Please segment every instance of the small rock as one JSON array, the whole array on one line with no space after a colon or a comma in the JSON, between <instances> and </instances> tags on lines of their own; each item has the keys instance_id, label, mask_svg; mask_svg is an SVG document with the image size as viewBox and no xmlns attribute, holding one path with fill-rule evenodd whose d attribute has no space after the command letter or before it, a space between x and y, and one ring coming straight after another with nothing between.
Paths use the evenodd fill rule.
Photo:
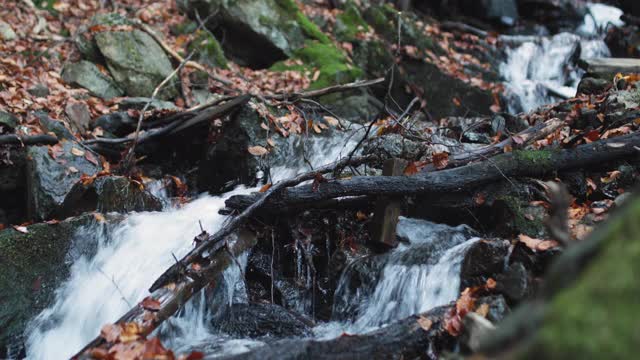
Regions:
<instances>
[{"instance_id":1,"label":"small rock","mask_svg":"<svg viewBox=\"0 0 640 360\"><path fill-rule=\"evenodd\" d=\"M134 131L136 126L136 121L129 116L127 112L115 112L98 117L92 125L92 129L99 127L105 131L115 136L124 136Z\"/></svg>"},{"instance_id":2,"label":"small rock","mask_svg":"<svg viewBox=\"0 0 640 360\"><path fill-rule=\"evenodd\" d=\"M519 301L524 299L531 292L528 272L522 263L518 262L510 265L508 269L504 273L499 275L496 279L496 290L503 294L513 301Z\"/></svg>"},{"instance_id":3,"label":"small rock","mask_svg":"<svg viewBox=\"0 0 640 360\"><path fill-rule=\"evenodd\" d=\"M631 197L631 193L630 192L626 192L616 197L614 201L616 205L617 206L619 207L626 203L629 198Z\"/></svg>"},{"instance_id":4,"label":"small rock","mask_svg":"<svg viewBox=\"0 0 640 360\"><path fill-rule=\"evenodd\" d=\"M66 196L83 174L91 176L101 170L99 163L93 163L87 158L91 156L98 160L98 155L92 154L74 141L63 139L60 143L52 147L38 146L30 146L27 150L27 166L28 202L30 219L43 220L51 219L60 210ZM72 153L74 148L76 153L84 152L85 156L78 156Z\"/></svg>"},{"instance_id":5,"label":"small rock","mask_svg":"<svg viewBox=\"0 0 640 360\"><path fill-rule=\"evenodd\" d=\"M48 132L52 132L60 139L64 139L76 141L72 132L66 127L64 122L54 119L50 118L46 113L42 112L35 112L34 114L39 120L42 127Z\"/></svg>"},{"instance_id":6,"label":"small rock","mask_svg":"<svg viewBox=\"0 0 640 360\"><path fill-rule=\"evenodd\" d=\"M71 63L64 66L62 73L62 77L64 81L72 85L82 87L88 89L91 94L106 100L113 99L111 98L122 96L124 93L118 86L111 77L102 73L95 64L88 61L83 60L76 63Z\"/></svg>"},{"instance_id":7,"label":"small rock","mask_svg":"<svg viewBox=\"0 0 640 360\"><path fill-rule=\"evenodd\" d=\"M149 103L147 110L173 110L177 109L174 103L157 99L153 99L144 97L127 97L122 100L118 105L120 110L125 110L132 109L141 110Z\"/></svg>"},{"instance_id":8,"label":"small rock","mask_svg":"<svg viewBox=\"0 0 640 360\"><path fill-rule=\"evenodd\" d=\"M69 119L75 125L78 130L82 131L86 131L89 127L91 117L88 106L84 103L74 102L73 103L69 102L65 108L65 111Z\"/></svg>"},{"instance_id":9,"label":"small rock","mask_svg":"<svg viewBox=\"0 0 640 360\"><path fill-rule=\"evenodd\" d=\"M76 183L66 196L62 205L61 215L65 217L77 215L86 212L96 211L104 213L113 212L118 212L125 213L135 211L158 211L162 209L162 202L138 184L125 177L119 176L106 176L97 178L89 184L85 185L81 182Z\"/></svg>"},{"instance_id":10,"label":"small rock","mask_svg":"<svg viewBox=\"0 0 640 360\"><path fill-rule=\"evenodd\" d=\"M480 306L483 304L487 304L489 307L486 318L493 323L499 323L510 313L510 309L503 295L497 294L499 295L492 295L483 297L478 299L476 303Z\"/></svg>"},{"instance_id":11,"label":"small rock","mask_svg":"<svg viewBox=\"0 0 640 360\"><path fill-rule=\"evenodd\" d=\"M608 86L611 85L611 81L606 79L597 78L589 77L583 77L578 85L577 92L579 94L586 94L588 95L601 93L601 92L605 91Z\"/></svg>"},{"instance_id":12,"label":"small rock","mask_svg":"<svg viewBox=\"0 0 640 360\"><path fill-rule=\"evenodd\" d=\"M41 83L38 83L33 86L27 90L30 94L36 97L42 98L47 97L50 93L48 87Z\"/></svg>"},{"instance_id":13,"label":"small rock","mask_svg":"<svg viewBox=\"0 0 640 360\"><path fill-rule=\"evenodd\" d=\"M474 284L476 278L486 278L502 271L505 265L509 247L508 242L501 240L479 240L469 248L462 263L461 273L462 287L466 287Z\"/></svg>"},{"instance_id":14,"label":"small rock","mask_svg":"<svg viewBox=\"0 0 640 360\"><path fill-rule=\"evenodd\" d=\"M475 312L470 312L464 317L463 321L465 334L464 341L469 348L474 352L478 350L485 339L491 336L495 330L495 326L491 322Z\"/></svg>"},{"instance_id":15,"label":"small rock","mask_svg":"<svg viewBox=\"0 0 640 360\"><path fill-rule=\"evenodd\" d=\"M0 39L4 40L5 41L11 41L16 39L16 34L12 28L9 24L3 21L0 21Z\"/></svg>"},{"instance_id":16,"label":"small rock","mask_svg":"<svg viewBox=\"0 0 640 360\"><path fill-rule=\"evenodd\" d=\"M11 130L15 128L18 124L19 120L16 116L10 113L2 111L0 111L0 126L4 127L6 131L6 129L10 129Z\"/></svg>"}]
</instances>

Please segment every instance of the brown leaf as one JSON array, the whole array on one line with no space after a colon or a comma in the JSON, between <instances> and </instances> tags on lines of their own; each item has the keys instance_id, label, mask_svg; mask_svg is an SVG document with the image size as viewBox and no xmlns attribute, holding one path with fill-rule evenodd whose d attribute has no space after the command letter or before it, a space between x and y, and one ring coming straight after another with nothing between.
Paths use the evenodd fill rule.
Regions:
<instances>
[{"instance_id":1,"label":"brown leaf","mask_svg":"<svg viewBox=\"0 0 640 360\"><path fill-rule=\"evenodd\" d=\"M432 160L434 165L436 169L443 169L448 165L449 155L448 153L444 152L440 152L438 153L434 153L432 156Z\"/></svg>"},{"instance_id":2,"label":"brown leaf","mask_svg":"<svg viewBox=\"0 0 640 360\"><path fill-rule=\"evenodd\" d=\"M87 151L85 154L85 158L90 162L96 166L98 166L99 165L97 160L93 154L91 152Z\"/></svg>"},{"instance_id":3,"label":"brown leaf","mask_svg":"<svg viewBox=\"0 0 640 360\"><path fill-rule=\"evenodd\" d=\"M106 340L108 342L114 342L117 340L121 333L122 329L119 325L115 324L107 324L102 327L102 328L100 332L100 336Z\"/></svg>"},{"instance_id":4,"label":"brown leaf","mask_svg":"<svg viewBox=\"0 0 640 360\"><path fill-rule=\"evenodd\" d=\"M123 343L134 341L140 338L140 335L142 330L138 324L134 322L125 323L122 327L122 331L120 334L118 339Z\"/></svg>"},{"instance_id":5,"label":"brown leaf","mask_svg":"<svg viewBox=\"0 0 640 360\"><path fill-rule=\"evenodd\" d=\"M149 296L142 300L141 304L144 309L150 311L155 311L153 312L159 311L161 307L161 302Z\"/></svg>"},{"instance_id":6,"label":"brown leaf","mask_svg":"<svg viewBox=\"0 0 640 360\"><path fill-rule=\"evenodd\" d=\"M482 192L479 192L475 194L473 198L475 204L479 206L484 204L486 200L486 194Z\"/></svg>"},{"instance_id":7,"label":"brown leaf","mask_svg":"<svg viewBox=\"0 0 640 360\"><path fill-rule=\"evenodd\" d=\"M406 167L403 172L403 173L405 176L409 176L414 175L418 173L418 169L415 162L410 162Z\"/></svg>"},{"instance_id":8,"label":"brown leaf","mask_svg":"<svg viewBox=\"0 0 640 360\"><path fill-rule=\"evenodd\" d=\"M361 211L357 211L356 216L357 220L362 221L363 221L369 218L368 217L365 213Z\"/></svg>"},{"instance_id":9,"label":"brown leaf","mask_svg":"<svg viewBox=\"0 0 640 360\"><path fill-rule=\"evenodd\" d=\"M197 351L193 351L184 359L187 360L200 360L204 359L204 353Z\"/></svg>"},{"instance_id":10,"label":"brown leaf","mask_svg":"<svg viewBox=\"0 0 640 360\"><path fill-rule=\"evenodd\" d=\"M157 337L155 337L146 341L145 342L145 346L144 350L143 359L172 359L173 355L172 351L165 348Z\"/></svg>"},{"instance_id":11,"label":"brown leaf","mask_svg":"<svg viewBox=\"0 0 640 360\"><path fill-rule=\"evenodd\" d=\"M330 125L335 127L339 125L339 121L335 118L331 116L324 116L323 118L325 122L326 122Z\"/></svg>"},{"instance_id":12,"label":"brown leaf","mask_svg":"<svg viewBox=\"0 0 640 360\"><path fill-rule=\"evenodd\" d=\"M71 152L73 155L78 156L84 156L85 154L85 152L77 148L73 147L72 146Z\"/></svg>"},{"instance_id":13,"label":"brown leaf","mask_svg":"<svg viewBox=\"0 0 640 360\"><path fill-rule=\"evenodd\" d=\"M272 185L273 184L269 183L264 185L260 188L259 192L262 193L263 193L269 190L272 186Z\"/></svg>"},{"instance_id":14,"label":"brown leaf","mask_svg":"<svg viewBox=\"0 0 640 360\"><path fill-rule=\"evenodd\" d=\"M269 151L265 148L261 146L252 146L248 148L248 152L252 155L257 156L261 156L266 155Z\"/></svg>"},{"instance_id":15,"label":"brown leaf","mask_svg":"<svg viewBox=\"0 0 640 360\"><path fill-rule=\"evenodd\" d=\"M24 226L20 226L14 225L13 228L17 231L25 234L29 233L28 228Z\"/></svg>"}]
</instances>

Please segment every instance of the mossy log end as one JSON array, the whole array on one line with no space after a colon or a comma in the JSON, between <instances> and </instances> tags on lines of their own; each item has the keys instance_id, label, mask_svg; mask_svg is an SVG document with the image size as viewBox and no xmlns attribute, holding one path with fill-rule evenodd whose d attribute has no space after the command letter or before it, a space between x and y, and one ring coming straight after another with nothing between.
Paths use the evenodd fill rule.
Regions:
<instances>
[{"instance_id":1,"label":"mossy log end","mask_svg":"<svg viewBox=\"0 0 640 360\"><path fill-rule=\"evenodd\" d=\"M456 192L503 179L507 177L519 177L523 176L540 177L564 170L605 164L609 161L637 154L640 146L640 133L632 134L579 146L574 149L560 150L515 151L511 153L502 154L480 162L457 168L402 177L374 176L354 177L348 180L340 180L321 183L315 192L311 184L286 189L268 200L261 210L271 212L281 212L311 205L318 202L339 197L369 195L423 195ZM226 203L227 207L233 209L244 209L256 201L262 194L232 196Z\"/></svg>"},{"instance_id":2,"label":"mossy log end","mask_svg":"<svg viewBox=\"0 0 640 360\"><path fill-rule=\"evenodd\" d=\"M631 199L587 239L568 248L565 252L552 266L549 272L540 297L519 307L498 329L483 341L480 351L491 358L502 359L636 359L637 347L640 342L640 326L636 316L640 311L640 284L637 277L640 271L640 195Z\"/></svg>"}]
</instances>

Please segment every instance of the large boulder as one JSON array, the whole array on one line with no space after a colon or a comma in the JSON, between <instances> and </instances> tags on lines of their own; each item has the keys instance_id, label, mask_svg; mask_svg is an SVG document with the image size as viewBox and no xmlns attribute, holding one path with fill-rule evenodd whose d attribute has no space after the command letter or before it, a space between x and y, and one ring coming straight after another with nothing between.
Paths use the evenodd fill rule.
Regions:
<instances>
[{"instance_id":1,"label":"large boulder","mask_svg":"<svg viewBox=\"0 0 640 360\"><path fill-rule=\"evenodd\" d=\"M203 18L211 14L215 14L208 24L211 29L218 38L224 38L223 47L226 55L242 65L258 68L265 68L280 60L283 60L293 55L294 50L303 47L306 38L327 38L299 10L295 2L290 0L180 0L179 5L193 16L198 15Z\"/></svg>"},{"instance_id":2,"label":"large boulder","mask_svg":"<svg viewBox=\"0 0 640 360\"><path fill-rule=\"evenodd\" d=\"M82 147L74 141L63 139L59 144L50 147L40 146L30 146L27 150L27 168L26 175L28 191L28 203L30 218L37 220L49 219L57 215L60 210L66 196L74 185L84 174L91 176L100 171L101 167L97 161L98 155L94 154L89 150Z\"/></svg>"},{"instance_id":3,"label":"large boulder","mask_svg":"<svg viewBox=\"0 0 640 360\"><path fill-rule=\"evenodd\" d=\"M105 176L97 178L88 184L81 182L77 182L66 196L62 205L61 214L64 216L69 216L78 215L84 212L96 211L105 213L108 212L118 212L125 213L135 211L158 211L162 209L162 202L144 188L142 184L122 176Z\"/></svg>"},{"instance_id":4,"label":"large boulder","mask_svg":"<svg viewBox=\"0 0 640 360\"><path fill-rule=\"evenodd\" d=\"M54 291L66 278L69 272L70 263L67 258L68 253L72 245L75 231L83 225L87 225L94 221L92 215L62 221L56 224L41 223L25 227L18 230L11 228L0 231L0 287L2 291L0 298L0 358L18 358L22 343L23 334L28 321L50 304L54 297Z\"/></svg>"},{"instance_id":5,"label":"large boulder","mask_svg":"<svg viewBox=\"0 0 640 360\"><path fill-rule=\"evenodd\" d=\"M84 60L82 60L76 63L69 63L63 68L62 77L64 81L72 85L82 87L87 89L95 96L108 100L115 97L122 96L124 93L118 86L111 77L102 73L95 64Z\"/></svg>"},{"instance_id":6,"label":"large boulder","mask_svg":"<svg viewBox=\"0 0 640 360\"><path fill-rule=\"evenodd\" d=\"M139 30L131 31L106 31L95 34L95 41L100 52L104 57L108 68L111 74L120 87L130 96L149 97L160 83L172 73L173 69L171 62L164 51L156 41L148 34ZM170 99L177 95L177 86L175 81L171 81L159 92L159 98Z\"/></svg>"}]
</instances>

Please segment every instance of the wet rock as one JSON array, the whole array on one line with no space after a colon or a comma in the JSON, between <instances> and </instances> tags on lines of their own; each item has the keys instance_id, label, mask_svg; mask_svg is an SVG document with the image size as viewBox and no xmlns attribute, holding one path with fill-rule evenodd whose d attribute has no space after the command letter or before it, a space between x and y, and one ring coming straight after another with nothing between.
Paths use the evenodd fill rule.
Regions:
<instances>
[{"instance_id":1,"label":"wet rock","mask_svg":"<svg viewBox=\"0 0 640 360\"><path fill-rule=\"evenodd\" d=\"M72 85L86 88L93 95L107 100L124 95L124 93L111 77L102 73L95 64L85 60L82 60L76 63L69 63L64 66L62 73L62 77L65 82Z\"/></svg>"},{"instance_id":2,"label":"wet rock","mask_svg":"<svg viewBox=\"0 0 640 360\"><path fill-rule=\"evenodd\" d=\"M340 321L344 320L357 318L361 309L360 303L366 300L372 295L379 280L385 263L386 257L383 255L365 257L352 262L348 265L339 281L335 294L332 315L332 320L336 320Z\"/></svg>"},{"instance_id":3,"label":"wet rock","mask_svg":"<svg viewBox=\"0 0 640 360\"><path fill-rule=\"evenodd\" d=\"M577 92L579 94L585 94L589 95L602 93L607 87L611 85L611 81L606 79L602 79L589 77L583 77L578 85Z\"/></svg>"},{"instance_id":4,"label":"wet rock","mask_svg":"<svg viewBox=\"0 0 640 360\"><path fill-rule=\"evenodd\" d=\"M38 83L31 87L27 90L32 96L37 97L43 98L48 96L50 92L47 86L41 83Z\"/></svg>"},{"instance_id":5,"label":"wet rock","mask_svg":"<svg viewBox=\"0 0 640 360\"><path fill-rule=\"evenodd\" d=\"M208 24L216 24L210 29L220 38L224 38L223 46L226 54L239 64L255 68L265 68L280 60L283 60L292 55L294 50L302 47L307 33L315 31L324 36L298 9L296 3L289 0L278 1L274 0L251 0L233 1L211 0L180 0L179 5L195 18L196 10L202 19L210 14L216 14Z\"/></svg>"},{"instance_id":6,"label":"wet rock","mask_svg":"<svg viewBox=\"0 0 640 360\"><path fill-rule=\"evenodd\" d=\"M378 114L384 105L373 95L364 90L350 94L342 94L338 97L324 98L320 99L324 106L330 109L333 114L343 120L360 124L369 123L371 119Z\"/></svg>"},{"instance_id":7,"label":"wet rock","mask_svg":"<svg viewBox=\"0 0 640 360\"><path fill-rule=\"evenodd\" d=\"M466 253L463 261L460 275L462 280L461 287L464 288L474 284L476 278L480 278L484 279L502 271L506 263L506 259L509 251L509 243L502 240L480 240L472 245Z\"/></svg>"},{"instance_id":8,"label":"wet rock","mask_svg":"<svg viewBox=\"0 0 640 360\"><path fill-rule=\"evenodd\" d=\"M216 328L232 336L243 338L262 338L305 337L311 334L310 322L302 317L291 312L280 306L271 304L233 304L221 318L215 322Z\"/></svg>"},{"instance_id":9,"label":"wet rock","mask_svg":"<svg viewBox=\"0 0 640 360\"><path fill-rule=\"evenodd\" d=\"M34 114L39 120L41 126L48 132L52 132L60 139L65 139L75 141L75 137L71 131L67 127L63 121L58 120L50 118L47 113L41 112L35 112Z\"/></svg>"},{"instance_id":10,"label":"wet rock","mask_svg":"<svg viewBox=\"0 0 640 360\"><path fill-rule=\"evenodd\" d=\"M120 137L125 136L130 133L134 131L137 123L137 121L129 116L127 112L116 112L104 115L97 118L92 125L92 129L99 127L105 131L115 136Z\"/></svg>"},{"instance_id":11,"label":"wet rock","mask_svg":"<svg viewBox=\"0 0 640 360\"><path fill-rule=\"evenodd\" d=\"M96 45L105 59L107 67L118 85L130 96L139 97L151 96L156 86L166 78L173 70L171 62L159 44L149 35L139 30L134 30L129 32L119 31L106 31L95 34ZM177 88L176 81L172 80L159 93L158 97L162 99L169 99L177 96Z\"/></svg>"},{"instance_id":12,"label":"wet rock","mask_svg":"<svg viewBox=\"0 0 640 360\"><path fill-rule=\"evenodd\" d=\"M16 116L10 113L2 111L0 111L0 126L1 126L6 130L11 130L15 128L18 124L19 120Z\"/></svg>"},{"instance_id":13,"label":"wet rock","mask_svg":"<svg viewBox=\"0 0 640 360\"><path fill-rule=\"evenodd\" d=\"M26 152L21 148L13 148L9 150L8 155L11 165L0 165L0 200L0 224L7 226L10 224L18 224L27 220L26 191L25 171L26 157Z\"/></svg>"},{"instance_id":14,"label":"wet rock","mask_svg":"<svg viewBox=\"0 0 640 360\"><path fill-rule=\"evenodd\" d=\"M67 194L84 173L90 176L101 170L101 166L97 165L98 154L85 155L88 151L75 142L63 139L51 152L55 158L49 153L51 147L39 146L30 146L27 151L27 167L26 176L28 187L28 202L30 218L38 220L51 219L60 209ZM87 157L92 158L94 162L90 161Z\"/></svg>"},{"instance_id":15,"label":"wet rock","mask_svg":"<svg viewBox=\"0 0 640 360\"><path fill-rule=\"evenodd\" d=\"M473 352L477 352L484 338L490 337L495 330L495 326L488 320L479 314L470 311L463 319L464 331L461 342Z\"/></svg>"},{"instance_id":16,"label":"wet rock","mask_svg":"<svg viewBox=\"0 0 640 360\"><path fill-rule=\"evenodd\" d=\"M87 212L96 211L105 213L110 212L116 212L125 213L135 211L158 211L162 209L162 202L145 189L140 184L125 177L119 176L104 176L96 178L92 183L86 185L81 182L76 183L66 196L62 205L61 216L72 216Z\"/></svg>"},{"instance_id":17,"label":"wet rock","mask_svg":"<svg viewBox=\"0 0 640 360\"><path fill-rule=\"evenodd\" d=\"M573 31L578 25L582 23L586 10L583 3L571 0L517 0L519 13L522 18L544 24L548 27L552 33L557 33L563 30L569 31Z\"/></svg>"},{"instance_id":18,"label":"wet rock","mask_svg":"<svg viewBox=\"0 0 640 360\"><path fill-rule=\"evenodd\" d=\"M522 300L532 292L528 272L522 263L518 262L511 264L504 273L497 276L496 281L496 290L502 293L511 301L518 302Z\"/></svg>"},{"instance_id":19,"label":"wet rock","mask_svg":"<svg viewBox=\"0 0 640 360\"><path fill-rule=\"evenodd\" d=\"M487 304L489 307L488 312L486 316L487 320L491 321L492 323L496 324L502 321L505 317L509 315L510 309L505 299L502 295L498 294L499 295L492 295L479 298L476 302L477 306L482 306L482 304Z\"/></svg>"},{"instance_id":20,"label":"wet rock","mask_svg":"<svg viewBox=\"0 0 640 360\"><path fill-rule=\"evenodd\" d=\"M0 21L0 38L4 41L10 41L14 40L18 37L17 36L12 27L7 23L3 21Z\"/></svg>"},{"instance_id":21,"label":"wet rock","mask_svg":"<svg viewBox=\"0 0 640 360\"><path fill-rule=\"evenodd\" d=\"M28 226L22 232L11 228L0 231L0 287L3 293L0 297L0 357L5 358L5 351L7 357L11 358L10 354L18 354L22 347L23 334L28 321L51 303L54 297L54 292L67 277L69 272L70 263L66 261L66 256L72 245L73 236L76 229L91 222L93 215L66 220L56 224L36 224Z\"/></svg>"},{"instance_id":22,"label":"wet rock","mask_svg":"<svg viewBox=\"0 0 640 360\"><path fill-rule=\"evenodd\" d=\"M144 97L129 97L122 99L118 104L119 110L126 110L131 109L142 110L149 103L147 110L175 110L177 109L176 105L172 102L155 99Z\"/></svg>"}]
</instances>

